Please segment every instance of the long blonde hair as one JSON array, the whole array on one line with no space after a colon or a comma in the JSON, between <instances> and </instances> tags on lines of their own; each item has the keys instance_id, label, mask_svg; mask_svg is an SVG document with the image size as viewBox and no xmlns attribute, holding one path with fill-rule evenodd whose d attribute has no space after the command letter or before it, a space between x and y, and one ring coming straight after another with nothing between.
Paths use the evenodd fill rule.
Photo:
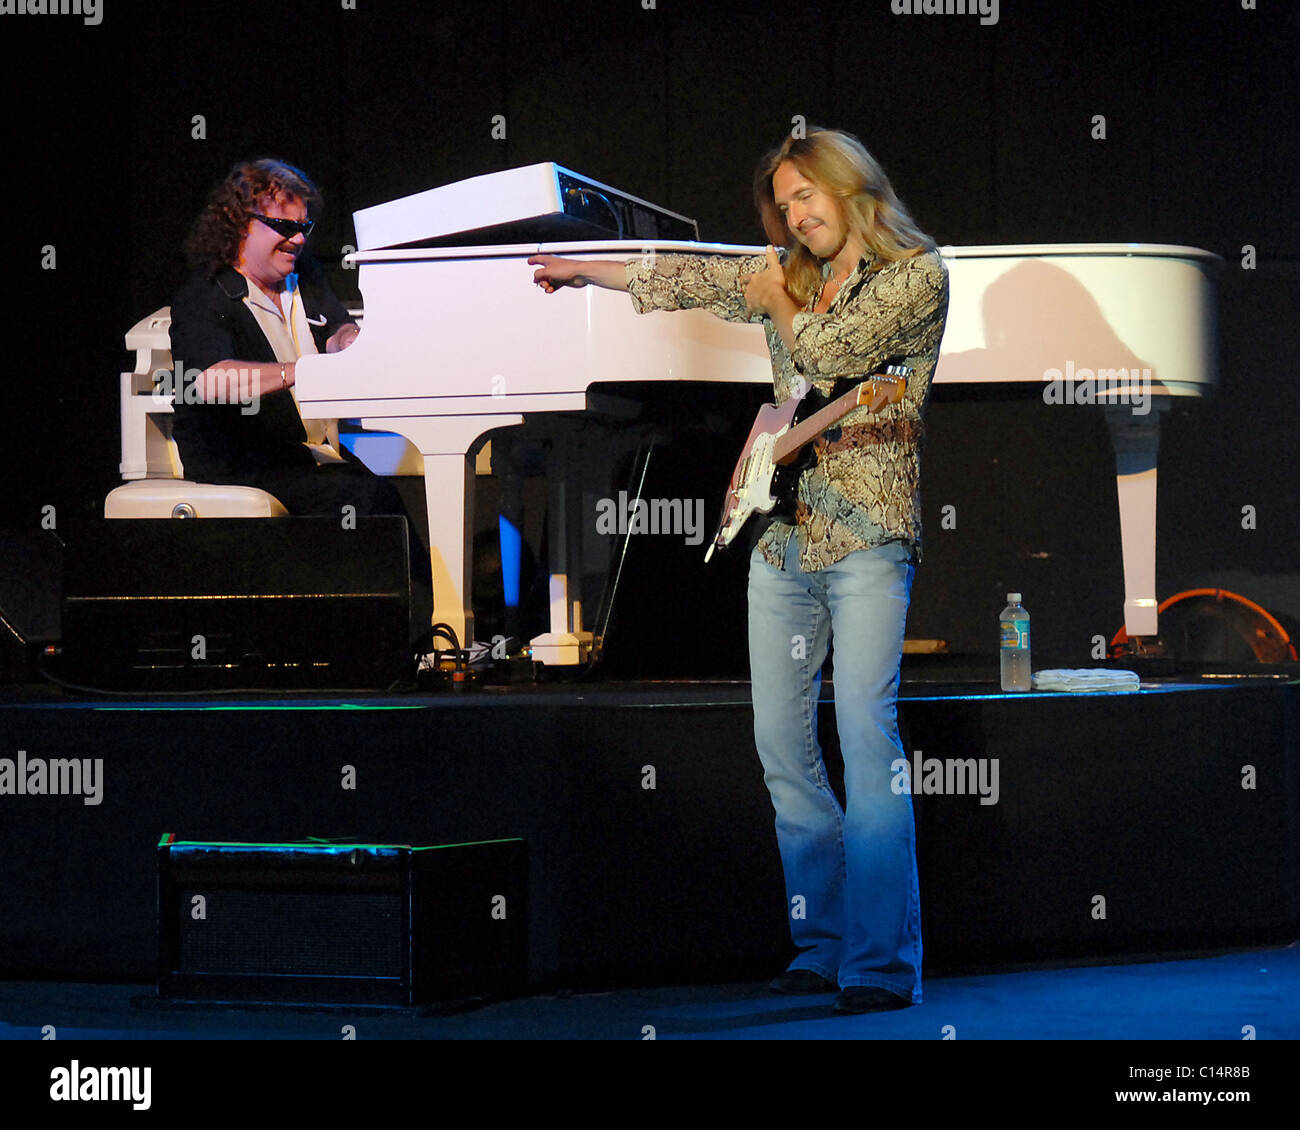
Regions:
<instances>
[{"instance_id":1,"label":"long blonde hair","mask_svg":"<svg viewBox=\"0 0 1300 1130\"><path fill-rule=\"evenodd\" d=\"M754 189L755 202L768 240L774 245L790 244L784 267L787 291L798 305L803 306L815 295L822 283L821 262L801 243L794 239L775 202L772 179L779 166L787 160L807 179L836 199L851 234L857 235L882 264L910 257L935 248L933 239L921 231L896 195L881 166L856 137L846 132L813 127L801 139L790 136L761 160L755 172Z\"/></svg>"}]
</instances>

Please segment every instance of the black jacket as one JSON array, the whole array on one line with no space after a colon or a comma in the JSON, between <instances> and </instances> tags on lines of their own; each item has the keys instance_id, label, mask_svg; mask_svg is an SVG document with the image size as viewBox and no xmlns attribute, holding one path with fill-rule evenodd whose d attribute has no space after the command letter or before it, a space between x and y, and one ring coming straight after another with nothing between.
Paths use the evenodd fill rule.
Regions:
<instances>
[{"instance_id":1,"label":"black jacket","mask_svg":"<svg viewBox=\"0 0 1300 1130\"><path fill-rule=\"evenodd\" d=\"M261 399L257 411L248 415L241 404L187 404L177 388L172 430L188 480L232 483L254 480L260 472L274 468L314 466L314 457L303 444L306 435L290 392L276 392ZM185 371L203 370L224 359L275 364L274 350L243 300L248 292L248 281L231 266L214 275L195 274L179 290L172 302L170 332L173 361ZM327 339L351 318L310 261L300 262L299 286L307 316L312 321L325 320L311 328L318 352L324 352Z\"/></svg>"}]
</instances>

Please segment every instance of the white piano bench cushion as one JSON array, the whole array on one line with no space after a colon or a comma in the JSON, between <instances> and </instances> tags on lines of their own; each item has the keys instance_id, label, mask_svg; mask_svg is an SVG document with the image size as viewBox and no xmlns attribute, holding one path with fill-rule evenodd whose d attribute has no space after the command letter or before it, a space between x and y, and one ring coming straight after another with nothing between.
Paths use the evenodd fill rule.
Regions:
<instances>
[{"instance_id":1,"label":"white piano bench cushion","mask_svg":"<svg viewBox=\"0 0 1300 1130\"><path fill-rule=\"evenodd\" d=\"M288 512L276 497L257 488L237 485L207 484L171 479L145 479L129 482L116 488L105 499L104 516L108 519L150 519L180 517L237 518L260 518L286 516Z\"/></svg>"}]
</instances>

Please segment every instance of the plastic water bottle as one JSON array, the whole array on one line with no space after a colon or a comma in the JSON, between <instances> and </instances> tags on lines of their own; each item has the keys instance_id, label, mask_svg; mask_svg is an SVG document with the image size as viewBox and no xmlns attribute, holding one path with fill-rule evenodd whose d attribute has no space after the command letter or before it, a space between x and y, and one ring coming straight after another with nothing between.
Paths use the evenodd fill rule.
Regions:
<instances>
[{"instance_id":1,"label":"plastic water bottle","mask_svg":"<svg viewBox=\"0 0 1300 1130\"><path fill-rule=\"evenodd\" d=\"M1021 593L1007 593L1008 606L1000 614L1001 643L1000 650L1001 676L1001 687L1003 691L1032 691L1029 615L1021 605Z\"/></svg>"}]
</instances>

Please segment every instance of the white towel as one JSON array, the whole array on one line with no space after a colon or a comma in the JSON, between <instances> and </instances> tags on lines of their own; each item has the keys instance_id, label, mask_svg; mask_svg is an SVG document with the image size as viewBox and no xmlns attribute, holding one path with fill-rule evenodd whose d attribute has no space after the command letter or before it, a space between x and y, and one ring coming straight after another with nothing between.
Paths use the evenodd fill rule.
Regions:
<instances>
[{"instance_id":1,"label":"white towel","mask_svg":"<svg viewBox=\"0 0 1300 1130\"><path fill-rule=\"evenodd\" d=\"M1134 672L1126 670L1094 669L1051 669L1033 673L1032 682L1035 689L1043 691L1086 692L1109 691L1137 691L1140 686L1139 676Z\"/></svg>"}]
</instances>

